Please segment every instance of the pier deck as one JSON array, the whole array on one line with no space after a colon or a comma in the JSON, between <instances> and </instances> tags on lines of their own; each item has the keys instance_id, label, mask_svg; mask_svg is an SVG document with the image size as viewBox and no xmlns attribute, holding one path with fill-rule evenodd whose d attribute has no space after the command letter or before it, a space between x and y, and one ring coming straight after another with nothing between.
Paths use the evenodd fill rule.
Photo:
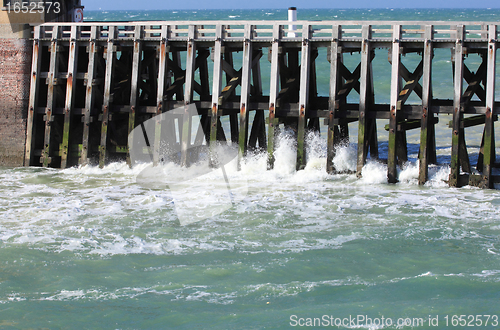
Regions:
<instances>
[{"instance_id":1,"label":"pier deck","mask_svg":"<svg viewBox=\"0 0 500 330\"><path fill-rule=\"evenodd\" d=\"M450 186L473 185L490 188L500 179L491 173L496 164L494 123L500 111L500 105L495 98L495 81L497 61L498 24L485 22L463 22L307 21L267 21L175 21L171 22L144 22L48 23L33 27L33 59L25 157L25 166L63 167L97 162L102 166L114 159L129 159L128 136L137 125L167 111L195 103L199 113L202 131L208 145L228 141L239 145L241 156L249 150L260 150L268 153L268 169L273 167L276 135L281 125L292 130L297 138L297 170L306 165L307 131L319 131L321 126L327 128L327 172L336 173L333 163L336 148L349 138L349 123L358 122L357 176L368 158L378 158L377 120L388 120L388 182L397 182L397 166L407 161L406 131L420 128L419 183L428 181L428 165L436 162L435 126L438 114L451 114L451 170L449 181ZM435 49L450 49L453 99L436 99L433 94L432 81L441 78L433 76L433 58ZM383 95L390 102L382 104L376 102L372 63L378 49L386 49L391 67L389 95ZM484 125L480 155L474 170L471 166L465 140L465 127ZM167 128L158 121L153 147L153 160L156 164L161 157L160 138ZM318 96L319 70L329 72L329 94ZM481 63L477 69L468 68L463 59L472 54L480 55ZM418 54L420 62L414 69L403 58L405 54ZM230 129L225 132L220 119L227 116ZM350 69L344 64L348 58L359 63ZM422 101L417 104L407 102L411 94ZM327 61L318 58L318 54L326 49ZM188 165L184 153L180 163Z\"/></svg>"}]
</instances>

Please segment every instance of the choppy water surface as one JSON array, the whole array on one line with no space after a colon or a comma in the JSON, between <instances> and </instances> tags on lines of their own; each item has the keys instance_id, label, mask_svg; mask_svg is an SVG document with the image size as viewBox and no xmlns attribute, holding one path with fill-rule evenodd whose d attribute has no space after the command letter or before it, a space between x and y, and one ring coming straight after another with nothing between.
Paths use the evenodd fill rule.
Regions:
<instances>
[{"instance_id":1,"label":"choppy water surface","mask_svg":"<svg viewBox=\"0 0 500 330\"><path fill-rule=\"evenodd\" d=\"M470 188L451 189L443 181L450 171L446 165L431 168L431 181L421 188L415 182L419 171L414 163L400 171L400 184L387 185L385 165L369 161L360 180L351 175L326 175L323 148L312 150L307 168L299 173L294 170L295 156L290 139L283 139L278 150L275 170L266 171L266 159L259 156L248 158L239 173L234 162L226 166L229 182L248 182L248 194L225 213L182 227L176 214L175 203L168 189L157 190L137 185L136 178L146 164L130 169L123 163L110 164L104 169L89 167L61 170L34 168L0 169L0 327L6 329L43 328L115 328L126 329L149 328L288 328L295 314L298 318L333 316L365 315L374 318L423 318L428 326L429 316L439 315L442 328L447 314L498 314L498 296L500 288L500 191ZM340 167L355 167L355 149L349 147L339 150L335 163ZM212 180L209 174L199 180Z\"/></svg>"}]
</instances>

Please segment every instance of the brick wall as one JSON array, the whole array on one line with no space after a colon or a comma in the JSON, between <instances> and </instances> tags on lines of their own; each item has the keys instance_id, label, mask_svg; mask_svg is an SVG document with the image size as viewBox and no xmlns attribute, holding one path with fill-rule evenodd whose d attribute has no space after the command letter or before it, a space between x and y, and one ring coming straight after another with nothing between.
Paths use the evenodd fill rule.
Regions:
<instances>
[{"instance_id":1,"label":"brick wall","mask_svg":"<svg viewBox=\"0 0 500 330\"><path fill-rule=\"evenodd\" d=\"M22 166L24 159L24 153L26 134L26 121L29 97L32 48L32 42L28 39L9 39L0 39L0 166Z\"/></svg>"}]
</instances>

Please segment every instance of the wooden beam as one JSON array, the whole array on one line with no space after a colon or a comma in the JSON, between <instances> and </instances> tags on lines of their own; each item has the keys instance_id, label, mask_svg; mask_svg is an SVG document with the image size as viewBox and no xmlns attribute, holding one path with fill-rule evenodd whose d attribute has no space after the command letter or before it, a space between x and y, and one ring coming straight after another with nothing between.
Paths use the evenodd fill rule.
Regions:
<instances>
[{"instance_id":1,"label":"wooden beam","mask_svg":"<svg viewBox=\"0 0 500 330\"><path fill-rule=\"evenodd\" d=\"M496 67L496 56L497 46L496 42L497 36L497 29L496 25L490 25L488 28L488 41L487 66L486 89L486 105L487 109L486 111L484 132L483 161L483 187L488 188L493 188L492 167L495 160L495 141L494 136L493 113L495 102L495 89Z\"/></svg>"},{"instance_id":2,"label":"wooden beam","mask_svg":"<svg viewBox=\"0 0 500 330\"><path fill-rule=\"evenodd\" d=\"M339 63L339 71L346 81L341 87L338 92L337 99L343 100L345 101L350 92L354 89L359 93L360 91L359 86L360 88L360 84L361 62L352 73L347 69L343 63ZM373 59L371 57L370 61Z\"/></svg>"},{"instance_id":3,"label":"wooden beam","mask_svg":"<svg viewBox=\"0 0 500 330\"><path fill-rule=\"evenodd\" d=\"M327 173L332 174L336 172L333 160L335 156L336 148L335 142L339 139L337 137L340 133L336 124L335 126L335 115L340 106L340 102L337 98L338 91L341 86L342 80L339 71L339 64L342 61L339 47L339 40L341 36L341 25L334 25L332 28L332 39L330 49L330 78L329 101L328 105L329 117L327 139L327 160L326 169Z\"/></svg>"},{"instance_id":4,"label":"wooden beam","mask_svg":"<svg viewBox=\"0 0 500 330\"><path fill-rule=\"evenodd\" d=\"M420 78L421 74L422 76L423 63L421 62L417 68L416 68L414 73L412 73L403 65L400 66L400 74L403 79L408 82L409 81L414 80L413 76L414 76L418 73L421 73L417 76ZM416 79L415 84L414 82L413 90L417 95L418 97L422 98L422 87L418 81L419 79ZM404 89L403 87L402 92Z\"/></svg>"},{"instance_id":5,"label":"wooden beam","mask_svg":"<svg viewBox=\"0 0 500 330\"><path fill-rule=\"evenodd\" d=\"M181 166L185 167L189 166L187 158L188 150L191 144L191 117L189 111L189 105L191 104L193 96L193 87L196 56L196 44L194 40L196 32L194 24L189 26L187 49L186 68L186 82L184 92L184 113L182 118L181 159Z\"/></svg>"},{"instance_id":6,"label":"wooden beam","mask_svg":"<svg viewBox=\"0 0 500 330\"><path fill-rule=\"evenodd\" d=\"M278 125L275 115L280 74L279 70L280 66L279 42L282 31L280 25L273 25L273 40L271 48L271 64L270 81L269 114L268 139L267 150L268 157L267 164L267 169L273 169L275 158L274 156L276 132Z\"/></svg>"},{"instance_id":7,"label":"wooden beam","mask_svg":"<svg viewBox=\"0 0 500 330\"><path fill-rule=\"evenodd\" d=\"M157 97L156 104L157 102L157 111L155 119L155 132L153 150L153 166L159 165L160 157L161 138L162 124L162 114L165 110L164 96L166 83L166 73L168 72L167 61L169 56L168 52L168 48L169 26L165 25L162 26L161 39L159 47L158 74Z\"/></svg>"},{"instance_id":8,"label":"wooden beam","mask_svg":"<svg viewBox=\"0 0 500 330\"><path fill-rule=\"evenodd\" d=\"M405 85L402 87L398 97L397 110L401 110L403 106L413 91L418 95L417 91L417 87L421 85L418 83L423 73L423 61L421 61L413 73L407 78L403 77L406 81ZM420 92L419 98L423 97L422 96L422 91L420 86ZM405 67L401 62L401 68Z\"/></svg>"},{"instance_id":9,"label":"wooden beam","mask_svg":"<svg viewBox=\"0 0 500 330\"><path fill-rule=\"evenodd\" d=\"M227 85L223 88L218 100L219 105L221 105L232 95L233 95L235 91L237 86L240 85L242 75L242 71L241 70L237 72L236 76L235 76L228 81Z\"/></svg>"},{"instance_id":10,"label":"wooden beam","mask_svg":"<svg viewBox=\"0 0 500 330\"><path fill-rule=\"evenodd\" d=\"M48 167L52 161L51 156L51 130L53 118L53 111L56 105L56 98L55 91L56 79L58 71L58 58L59 60L58 52L59 36L61 27L58 26L54 26L52 32L52 39L50 47L50 60L48 77L47 79L48 83L47 106L44 118L45 124L44 145L40 161L43 167Z\"/></svg>"},{"instance_id":11,"label":"wooden beam","mask_svg":"<svg viewBox=\"0 0 500 330\"><path fill-rule=\"evenodd\" d=\"M100 34L100 27L92 26L91 29L91 38L89 44L89 58L87 74L87 79L85 109L83 119L83 128L82 147L80 159L79 164L83 165L88 163L89 141L89 135L91 120L91 115L94 107L95 99L95 90L93 84L94 77L96 72L96 63L97 47L96 43L97 35Z\"/></svg>"},{"instance_id":12,"label":"wooden beam","mask_svg":"<svg viewBox=\"0 0 500 330\"><path fill-rule=\"evenodd\" d=\"M109 118L109 112L111 100L110 98L113 66L114 58L115 60L114 41L117 32L117 28L111 25L109 28L108 34L106 62L105 77L104 90L104 94L102 112L101 135L99 151L99 167L103 168L106 162L107 154L108 126Z\"/></svg>"},{"instance_id":13,"label":"wooden beam","mask_svg":"<svg viewBox=\"0 0 500 330\"><path fill-rule=\"evenodd\" d=\"M65 108L64 112L63 137L60 150L61 158L61 163L60 168L67 168L69 137L70 133L71 119L75 96L74 91L74 84L76 81L75 77L77 59L77 46L78 48L77 40L79 37L79 26L71 26L71 37L69 49L68 68L68 74L66 90Z\"/></svg>"},{"instance_id":14,"label":"wooden beam","mask_svg":"<svg viewBox=\"0 0 500 330\"><path fill-rule=\"evenodd\" d=\"M488 59L484 58L480 66L475 74L471 74L467 80L469 84L461 99L461 108L465 110L468 106L471 100L474 95L478 94L478 97L484 93L484 91L480 84L485 78L486 72L486 63ZM468 70L466 66L464 64L464 70ZM481 98L484 100L484 97Z\"/></svg>"},{"instance_id":15,"label":"wooden beam","mask_svg":"<svg viewBox=\"0 0 500 330\"><path fill-rule=\"evenodd\" d=\"M249 124L248 111L248 103L250 91L250 80L252 61L252 54L253 54L251 41L253 34L252 25L245 25L243 49L242 78L241 88L240 111L239 141L238 165L238 169L240 169L242 157L246 156L248 140L248 128Z\"/></svg>"},{"instance_id":16,"label":"wooden beam","mask_svg":"<svg viewBox=\"0 0 500 330\"><path fill-rule=\"evenodd\" d=\"M210 162L211 166L216 166L218 162L216 158L217 137L218 123L219 102L218 102L221 89L222 71L222 67L221 63L222 59L222 35L223 26L219 23L216 27L216 40L214 46L214 54L213 77L212 102L211 116L210 137L209 149L210 151Z\"/></svg>"},{"instance_id":17,"label":"wooden beam","mask_svg":"<svg viewBox=\"0 0 500 330\"><path fill-rule=\"evenodd\" d=\"M362 30L361 57L360 86L359 118L358 131L357 170L356 171L357 177L361 177L362 169L367 159L368 143L367 145L368 140L367 113L367 108L369 101L369 72L371 63L370 58L371 48L369 39L371 38L371 25L363 25Z\"/></svg>"},{"instance_id":18,"label":"wooden beam","mask_svg":"<svg viewBox=\"0 0 500 330\"><path fill-rule=\"evenodd\" d=\"M462 129L476 126L485 124L486 120L486 115L477 115L468 117L462 119L460 126ZM497 115L493 115L492 119L493 121L497 121L498 120L498 116ZM448 126L449 128L453 128L453 121L449 121Z\"/></svg>"},{"instance_id":19,"label":"wooden beam","mask_svg":"<svg viewBox=\"0 0 500 330\"><path fill-rule=\"evenodd\" d=\"M392 63L391 86L390 109L390 114L388 150L388 171L387 175L389 184L398 182L397 173L397 158L398 136L397 132L398 116L398 99L400 92L400 84L401 78L399 73L401 65L400 43L401 33L401 25L394 25L393 28L392 53Z\"/></svg>"},{"instance_id":20,"label":"wooden beam","mask_svg":"<svg viewBox=\"0 0 500 330\"><path fill-rule=\"evenodd\" d=\"M131 111L129 114L128 127L128 134L127 157L127 163L132 167L130 156L130 149L132 144L134 140L133 133L135 126L136 109L138 105L138 84L141 71L142 47L143 25L135 25L134 38L133 62L132 64L131 87L130 101Z\"/></svg>"},{"instance_id":21,"label":"wooden beam","mask_svg":"<svg viewBox=\"0 0 500 330\"><path fill-rule=\"evenodd\" d=\"M415 119L417 120L407 120L399 122L398 121L397 127L397 131L406 131L414 129L421 128L421 120ZM429 123L436 124L439 122L439 118L435 117L431 119L430 118ZM385 125L385 131L389 131L390 127L389 123L388 125Z\"/></svg>"},{"instance_id":22,"label":"wooden beam","mask_svg":"<svg viewBox=\"0 0 500 330\"><path fill-rule=\"evenodd\" d=\"M309 39L312 33L311 27L308 23L303 26L302 37L301 64L300 73L299 107L299 113L297 135L297 154L296 169L298 170L304 168L306 163L305 127L307 114L309 105L309 87L311 63L310 50L310 41Z\"/></svg>"},{"instance_id":23,"label":"wooden beam","mask_svg":"<svg viewBox=\"0 0 500 330\"><path fill-rule=\"evenodd\" d=\"M41 35L40 26L36 25L34 29L33 54L32 59L32 67L30 89L29 105L27 121L26 141L24 162L24 166L31 166L32 152L34 149L34 144L35 140L34 137L36 131L34 123L36 118L36 114L35 110L37 106L39 87L41 63L41 46L40 37Z\"/></svg>"},{"instance_id":24,"label":"wooden beam","mask_svg":"<svg viewBox=\"0 0 500 330\"><path fill-rule=\"evenodd\" d=\"M463 41L465 37L465 29L463 25L456 26L457 35L455 44L454 63L454 98L453 121L452 143L451 158L451 169L449 179L449 185L456 187L459 185L460 167L461 162L460 157L460 147L463 140L463 129L459 128L463 117L463 110L461 107L463 84L463 74L464 70L463 59L464 54L463 45Z\"/></svg>"},{"instance_id":25,"label":"wooden beam","mask_svg":"<svg viewBox=\"0 0 500 330\"><path fill-rule=\"evenodd\" d=\"M428 166L430 162L430 153L433 146L432 142L431 127L434 128L434 124L432 121L434 117L431 107L432 93L432 68L433 46L432 40L434 33L434 29L433 25L426 25L424 35L425 39L423 57L423 77L422 100L422 107L421 130L420 139L419 162L419 184L422 185L428 181ZM435 154L435 149L433 151Z\"/></svg>"},{"instance_id":26,"label":"wooden beam","mask_svg":"<svg viewBox=\"0 0 500 330\"><path fill-rule=\"evenodd\" d=\"M241 84L241 78L242 70L240 69L236 74L236 76L233 76L232 72L235 72L234 68L233 57L233 50L228 47L224 47L223 50L222 69L226 68L230 69L226 72L225 77L226 85L223 89L221 94L219 97L219 104L221 105L228 99L236 95L236 90L237 86ZM237 113L230 113L229 116L230 133L231 137L231 142L238 145L239 137L238 117ZM218 135L219 142L222 136L223 130ZM219 125L219 128L222 129L222 125ZM229 29L229 25L227 28ZM225 141L225 133L224 136Z\"/></svg>"},{"instance_id":27,"label":"wooden beam","mask_svg":"<svg viewBox=\"0 0 500 330\"><path fill-rule=\"evenodd\" d=\"M474 88L474 92L470 95L470 99L475 93L481 101L485 102L486 98L486 92L480 84L481 81L485 81L486 77L485 75L486 65L485 56L482 63L478 69L476 73L471 72L465 64L464 67L464 80L469 84L468 88L470 87ZM469 96L467 91L463 93L465 97ZM477 76L480 72L481 79L477 79Z\"/></svg>"}]
</instances>

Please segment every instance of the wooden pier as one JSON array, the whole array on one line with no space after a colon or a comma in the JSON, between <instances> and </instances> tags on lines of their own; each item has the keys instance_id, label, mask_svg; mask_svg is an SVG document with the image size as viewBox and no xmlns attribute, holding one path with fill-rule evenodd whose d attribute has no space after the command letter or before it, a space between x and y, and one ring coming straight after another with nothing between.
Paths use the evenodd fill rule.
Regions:
<instances>
[{"instance_id":1,"label":"wooden pier","mask_svg":"<svg viewBox=\"0 0 500 330\"><path fill-rule=\"evenodd\" d=\"M452 22L314 21L296 21L292 27L287 21L224 21L177 22L82 23L48 23L34 27L31 90L29 103L25 165L63 168L88 163L104 165L111 160L129 160L128 136L136 126L167 111L196 103L200 118L200 137L210 146L228 141L239 146L241 157L250 151L268 152L268 169L273 167L277 133L281 125L294 132L297 143L297 171L306 165L307 131L319 131L323 124L327 129L327 172L337 173L332 161L337 147L349 139L349 123L358 122L357 176L369 157L378 159L377 120L388 120L388 182L397 183L397 166L407 161L406 131L420 128L419 181L423 185L428 179L428 165L436 162L435 126L438 114L452 114L450 135L451 145L451 170L449 181L450 186L474 185L489 188L500 179L491 173L496 165L494 124L500 111L499 103L495 101L495 79L497 62L498 26L494 23ZM433 96L433 59L435 49L450 49L454 99L438 99ZM376 103L372 63L376 49L386 49L391 67L389 104ZM480 156L475 168L471 166L467 152L464 129L476 125L484 125ZM153 162L158 163L161 155L160 138L176 128L163 126L158 119L153 140ZM188 165L186 151L191 142L186 138L190 119L180 114L179 134L182 147L181 164ZM328 96L318 96L318 70L330 72ZM463 59L470 54L478 54L483 62L475 72L469 70ZM402 57L409 53L417 54L421 60L414 70L408 69ZM352 70L344 64L349 56L360 63ZM406 104L411 94L417 95L421 104ZM318 60L319 51L327 49L327 62ZM221 119L230 123L226 132Z\"/></svg>"}]
</instances>

